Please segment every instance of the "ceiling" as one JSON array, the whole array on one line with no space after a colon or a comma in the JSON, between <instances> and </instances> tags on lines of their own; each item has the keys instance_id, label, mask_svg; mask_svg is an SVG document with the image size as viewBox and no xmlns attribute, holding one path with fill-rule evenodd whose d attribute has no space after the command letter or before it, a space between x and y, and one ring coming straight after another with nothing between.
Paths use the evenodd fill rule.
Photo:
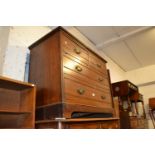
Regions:
<instances>
[{"instance_id":1,"label":"ceiling","mask_svg":"<svg viewBox=\"0 0 155 155\"><path fill-rule=\"evenodd\" d=\"M129 71L143 67L155 64L155 27L134 26L77 26L76 28L92 42L97 48L101 50L117 64L125 71Z\"/></svg>"}]
</instances>

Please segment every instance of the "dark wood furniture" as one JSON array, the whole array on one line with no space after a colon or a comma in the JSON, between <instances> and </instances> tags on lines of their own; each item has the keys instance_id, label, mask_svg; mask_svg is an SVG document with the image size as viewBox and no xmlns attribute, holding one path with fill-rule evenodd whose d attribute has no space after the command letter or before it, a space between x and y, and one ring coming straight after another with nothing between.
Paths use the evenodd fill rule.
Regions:
<instances>
[{"instance_id":1,"label":"dark wood furniture","mask_svg":"<svg viewBox=\"0 0 155 155\"><path fill-rule=\"evenodd\" d=\"M0 77L0 128L34 128L35 126L35 97L36 89L34 84L30 84L25 82L22 82L11 79L4 77Z\"/></svg>"},{"instance_id":2,"label":"dark wood furniture","mask_svg":"<svg viewBox=\"0 0 155 155\"><path fill-rule=\"evenodd\" d=\"M144 104L142 96L139 92L138 89L138 87L129 81L127 80L123 81L120 81L112 84L113 96L116 97L117 95L119 102L120 120L120 127L125 129L136 128L144 128L145 126L145 119L146 117L144 108ZM138 102L141 102L143 107L143 116L139 116L137 105Z\"/></svg>"},{"instance_id":3,"label":"dark wood furniture","mask_svg":"<svg viewBox=\"0 0 155 155\"><path fill-rule=\"evenodd\" d=\"M155 129L155 113L154 115L155 111L155 98L153 97L154 98L149 98L149 111L150 117L152 121L154 127Z\"/></svg>"},{"instance_id":4,"label":"dark wood furniture","mask_svg":"<svg viewBox=\"0 0 155 155\"><path fill-rule=\"evenodd\" d=\"M95 117L112 117L114 111L111 93L108 74L106 67L106 61L95 53L90 49L69 33L61 27L59 27L54 30L30 46L30 70L29 81L37 85L37 95L36 120L49 120L57 118L63 118L67 119L83 117L87 117L88 114L93 113L93 117L96 113L98 115Z\"/></svg>"},{"instance_id":5,"label":"dark wood furniture","mask_svg":"<svg viewBox=\"0 0 155 155\"><path fill-rule=\"evenodd\" d=\"M87 119L89 118L81 119L64 119L60 118L60 119L53 120L49 120L43 121L45 120L37 121L36 122L36 128L44 129L45 128L62 129L118 129L120 128L119 119L120 118L95 118Z\"/></svg>"},{"instance_id":6,"label":"dark wood furniture","mask_svg":"<svg viewBox=\"0 0 155 155\"><path fill-rule=\"evenodd\" d=\"M155 98L153 97L154 98L149 98L149 107L150 109L155 110Z\"/></svg>"}]
</instances>

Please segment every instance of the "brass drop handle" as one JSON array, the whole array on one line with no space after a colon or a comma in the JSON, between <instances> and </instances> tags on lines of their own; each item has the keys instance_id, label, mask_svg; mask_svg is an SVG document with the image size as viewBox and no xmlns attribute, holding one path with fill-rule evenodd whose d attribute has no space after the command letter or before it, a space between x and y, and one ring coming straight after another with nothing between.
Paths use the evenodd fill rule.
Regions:
<instances>
[{"instance_id":1,"label":"brass drop handle","mask_svg":"<svg viewBox=\"0 0 155 155\"><path fill-rule=\"evenodd\" d=\"M76 54L80 54L81 52L79 48L74 48L74 50Z\"/></svg>"},{"instance_id":2,"label":"brass drop handle","mask_svg":"<svg viewBox=\"0 0 155 155\"><path fill-rule=\"evenodd\" d=\"M101 64L97 64L96 63L97 67L101 68Z\"/></svg>"},{"instance_id":3,"label":"brass drop handle","mask_svg":"<svg viewBox=\"0 0 155 155\"><path fill-rule=\"evenodd\" d=\"M64 50L64 53L67 54L68 54L68 52Z\"/></svg>"},{"instance_id":4,"label":"brass drop handle","mask_svg":"<svg viewBox=\"0 0 155 155\"><path fill-rule=\"evenodd\" d=\"M101 99L105 100L103 99L106 99L106 96L103 96L102 94Z\"/></svg>"},{"instance_id":5,"label":"brass drop handle","mask_svg":"<svg viewBox=\"0 0 155 155\"><path fill-rule=\"evenodd\" d=\"M75 65L75 69L80 72L82 71L82 68L81 67L77 65L76 67Z\"/></svg>"},{"instance_id":6,"label":"brass drop handle","mask_svg":"<svg viewBox=\"0 0 155 155\"><path fill-rule=\"evenodd\" d=\"M79 88L78 90L77 88L77 92L81 95L82 95L86 92L85 91L83 88Z\"/></svg>"},{"instance_id":7,"label":"brass drop handle","mask_svg":"<svg viewBox=\"0 0 155 155\"><path fill-rule=\"evenodd\" d=\"M98 81L102 82L104 80L101 76L100 78L99 76Z\"/></svg>"}]
</instances>

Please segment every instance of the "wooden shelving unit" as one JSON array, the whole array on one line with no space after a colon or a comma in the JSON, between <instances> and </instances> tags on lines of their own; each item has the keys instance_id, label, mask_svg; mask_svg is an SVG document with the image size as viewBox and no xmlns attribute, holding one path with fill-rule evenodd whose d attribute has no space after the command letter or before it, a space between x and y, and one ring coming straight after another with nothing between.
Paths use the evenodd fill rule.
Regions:
<instances>
[{"instance_id":1,"label":"wooden shelving unit","mask_svg":"<svg viewBox=\"0 0 155 155\"><path fill-rule=\"evenodd\" d=\"M34 128L35 116L35 102L36 88L34 84L32 84L15 80L0 76L0 128Z\"/></svg>"}]
</instances>

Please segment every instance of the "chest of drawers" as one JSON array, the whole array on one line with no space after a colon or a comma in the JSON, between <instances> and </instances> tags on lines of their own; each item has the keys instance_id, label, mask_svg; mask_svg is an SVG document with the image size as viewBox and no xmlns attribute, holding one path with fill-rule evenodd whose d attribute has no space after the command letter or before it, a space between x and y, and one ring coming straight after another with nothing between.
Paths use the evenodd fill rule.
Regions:
<instances>
[{"instance_id":1,"label":"chest of drawers","mask_svg":"<svg viewBox=\"0 0 155 155\"><path fill-rule=\"evenodd\" d=\"M107 72L106 65L106 61L100 57L69 33L61 27L59 27L54 30L39 40L29 47L31 52L30 59L30 70L29 81L37 85L37 101L36 120L44 120L51 119L59 117L64 118L73 118L74 113L82 113L86 112L97 113L108 113L113 114L113 109L112 98L110 89L109 78Z\"/></svg>"}]
</instances>

